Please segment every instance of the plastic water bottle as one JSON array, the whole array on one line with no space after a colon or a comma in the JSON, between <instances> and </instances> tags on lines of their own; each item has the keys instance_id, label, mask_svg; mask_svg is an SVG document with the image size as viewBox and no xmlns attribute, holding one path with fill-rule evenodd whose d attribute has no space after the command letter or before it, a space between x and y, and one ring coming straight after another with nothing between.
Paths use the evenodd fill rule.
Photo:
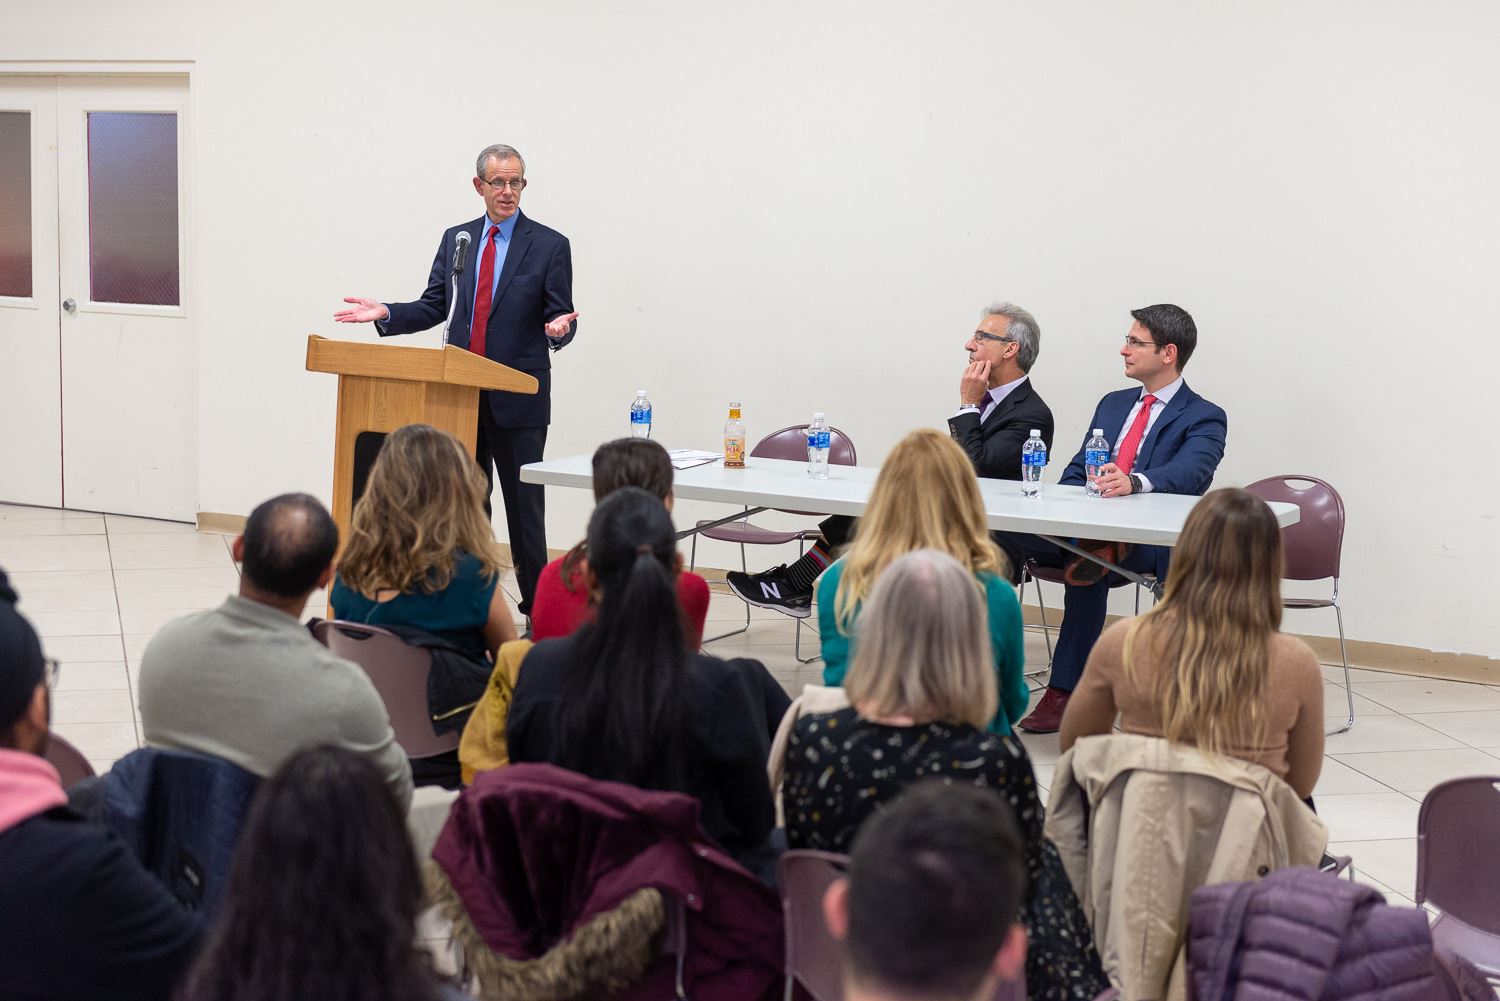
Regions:
<instances>
[{"instance_id":1,"label":"plastic water bottle","mask_svg":"<svg viewBox=\"0 0 1500 1001\"><path fill-rule=\"evenodd\" d=\"M1084 448L1086 481L1085 486L1086 496L1097 497L1102 494L1097 482L1101 467L1110 461L1111 447L1109 441L1104 438L1102 429L1094 428Z\"/></svg>"},{"instance_id":2,"label":"plastic water bottle","mask_svg":"<svg viewBox=\"0 0 1500 1001\"><path fill-rule=\"evenodd\" d=\"M650 438L653 410L645 389L639 390L630 407L631 436L635 438Z\"/></svg>"},{"instance_id":3,"label":"plastic water bottle","mask_svg":"<svg viewBox=\"0 0 1500 1001\"><path fill-rule=\"evenodd\" d=\"M1042 486L1041 480L1043 471L1047 463L1047 448L1039 429L1032 429L1028 438L1022 447L1021 487L1023 496L1035 497L1040 494Z\"/></svg>"},{"instance_id":4,"label":"plastic water bottle","mask_svg":"<svg viewBox=\"0 0 1500 1001\"><path fill-rule=\"evenodd\" d=\"M739 402L732 402L729 406L728 418L724 430L724 445L723 464L724 468L744 468L746 464L746 435Z\"/></svg>"},{"instance_id":5,"label":"plastic water bottle","mask_svg":"<svg viewBox=\"0 0 1500 1001\"><path fill-rule=\"evenodd\" d=\"M819 480L826 480L829 476L828 459L831 441L829 426L823 412L815 412L806 432L808 464L807 470L810 477Z\"/></svg>"}]
</instances>

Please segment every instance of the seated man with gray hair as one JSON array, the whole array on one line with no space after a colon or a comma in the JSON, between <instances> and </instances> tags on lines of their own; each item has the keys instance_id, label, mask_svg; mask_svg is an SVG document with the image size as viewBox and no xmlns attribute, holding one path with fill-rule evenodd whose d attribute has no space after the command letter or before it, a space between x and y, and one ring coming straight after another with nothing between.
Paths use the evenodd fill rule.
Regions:
<instances>
[{"instance_id":1,"label":"seated man with gray hair","mask_svg":"<svg viewBox=\"0 0 1500 1001\"><path fill-rule=\"evenodd\" d=\"M1029 373L1039 353L1039 326L1033 314L1009 302L999 302L985 308L964 347L969 360L960 378L960 406L948 420L949 433L966 451L980 478L1021 479L1021 450L1032 429L1038 430L1050 451L1054 426L1052 413L1030 382ZM852 536L857 518L836 514L820 523L821 538L799 560L755 574L731 571L725 575L730 589L745 602L799 618L810 616L813 584Z\"/></svg>"}]
</instances>

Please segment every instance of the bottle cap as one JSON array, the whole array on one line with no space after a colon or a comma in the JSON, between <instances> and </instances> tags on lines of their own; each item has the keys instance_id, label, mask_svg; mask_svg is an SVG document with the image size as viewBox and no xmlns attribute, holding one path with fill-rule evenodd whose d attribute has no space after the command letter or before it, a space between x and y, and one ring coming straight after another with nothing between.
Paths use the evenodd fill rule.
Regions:
<instances>
[{"instance_id":1,"label":"bottle cap","mask_svg":"<svg viewBox=\"0 0 1500 1001\"><path fill-rule=\"evenodd\" d=\"M1094 436L1103 437L1102 429L1098 428L1092 429L1092 435Z\"/></svg>"},{"instance_id":2,"label":"bottle cap","mask_svg":"<svg viewBox=\"0 0 1500 1001\"><path fill-rule=\"evenodd\" d=\"M1040 437L1040 429L1030 429L1030 437Z\"/></svg>"},{"instance_id":3,"label":"bottle cap","mask_svg":"<svg viewBox=\"0 0 1500 1001\"><path fill-rule=\"evenodd\" d=\"M637 391L637 397L643 398L647 396L647 392L644 388Z\"/></svg>"},{"instance_id":4,"label":"bottle cap","mask_svg":"<svg viewBox=\"0 0 1500 1001\"><path fill-rule=\"evenodd\" d=\"M818 411L813 413L813 419L816 420L823 419L825 416L825 412Z\"/></svg>"}]
</instances>

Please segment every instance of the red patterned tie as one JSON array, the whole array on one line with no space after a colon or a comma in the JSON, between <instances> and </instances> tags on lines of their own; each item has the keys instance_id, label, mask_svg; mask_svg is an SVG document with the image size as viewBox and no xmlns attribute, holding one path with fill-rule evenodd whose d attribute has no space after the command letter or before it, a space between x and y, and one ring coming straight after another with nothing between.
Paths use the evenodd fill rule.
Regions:
<instances>
[{"instance_id":1,"label":"red patterned tie","mask_svg":"<svg viewBox=\"0 0 1500 1001\"><path fill-rule=\"evenodd\" d=\"M1142 398L1140 409L1120 445L1115 464L1125 474L1131 473L1137 453L1145 435L1152 407L1158 399L1149 393Z\"/></svg>"},{"instance_id":2,"label":"red patterned tie","mask_svg":"<svg viewBox=\"0 0 1500 1001\"><path fill-rule=\"evenodd\" d=\"M482 357L485 353L487 323L490 315L492 303L494 263L496 254L496 244L501 230L496 226L491 231L491 239L486 242L476 283L477 291L468 349Z\"/></svg>"}]
</instances>

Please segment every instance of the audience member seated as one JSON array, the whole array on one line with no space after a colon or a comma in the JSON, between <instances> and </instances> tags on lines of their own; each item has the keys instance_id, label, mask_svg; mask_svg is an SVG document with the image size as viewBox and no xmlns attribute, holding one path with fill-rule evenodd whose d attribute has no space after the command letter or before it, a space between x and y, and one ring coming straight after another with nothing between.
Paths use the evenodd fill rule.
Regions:
<instances>
[{"instance_id":1,"label":"audience member seated","mask_svg":"<svg viewBox=\"0 0 1500 1001\"><path fill-rule=\"evenodd\" d=\"M1281 633L1282 541L1276 518L1264 502L1240 488L1210 492L1190 513L1177 546L1164 600L1144 616L1114 624L1098 640L1063 720L1059 747L1066 752L1080 736L1110 733L1118 713L1123 732L1159 737L1263 765L1291 785L1300 798L1309 798L1320 774L1324 749L1323 678L1315 654L1302 640Z\"/></svg>"},{"instance_id":2,"label":"audience member seated","mask_svg":"<svg viewBox=\"0 0 1500 1001\"><path fill-rule=\"evenodd\" d=\"M672 522L660 499L630 486L614 492L597 506L588 526L585 578L591 593L599 593L597 615L570 636L536 643L522 665L509 712L506 737L512 762L548 762L593 778L623 782L643 788L685 792L700 799L704 829L735 857L761 859L775 816L765 769L771 731L790 701L758 661L726 661L688 649L674 581L680 564Z\"/></svg>"},{"instance_id":3,"label":"audience member seated","mask_svg":"<svg viewBox=\"0 0 1500 1001\"><path fill-rule=\"evenodd\" d=\"M436 733L461 730L484 691L501 644L517 639L516 627L500 584L503 563L485 507L488 484L470 454L454 436L423 423L400 427L385 439L352 517L349 539L340 557L330 600L335 618L382 627L432 654L427 707ZM457 788L461 778L456 751L412 760L415 784Z\"/></svg>"},{"instance_id":4,"label":"audience member seated","mask_svg":"<svg viewBox=\"0 0 1500 1001\"><path fill-rule=\"evenodd\" d=\"M1026 889L1026 874L1021 864L1022 840L1011 813L998 798L976 789L924 781L870 821L857 839L846 877L830 885L823 901L829 933L844 943L844 1001L993 1001L1002 985L1019 980L1028 949L1027 935L1014 918ZM1028 979L1028 995L1038 996Z\"/></svg>"},{"instance_id":5,"label":"audience member seated","mask_svg":"<svg viewBox=\"0 0 1500 1001\"><path fill-rule=\"evenodd\" d=\"M933 429L914 431L897 444L880 470L866 510L847 554L829 568L818 582L817 595L825 684L842 685L862 605L884 568L903 554L928 547L949 554L973 574L985 594L994 669L998 680L999 703L988 728L1006 734L1026 711L1029 694L1024 677L1023 623L1016 593L1006 579L1005 560L988 533L976 476L961 446Z\"/></svg>"},{"instance_id":6,"label":"audience member seated","mask_svg":"<svg viewBox=\"0 0 1500 1001\"><path fill-rule=\"evenodd\" d=\"M980 595L972 574L946 554L924 549L897 559L880 575L864 615L859 648L844 685L852 706L827 715L806 715L797 721L788 744L783 791L788 846L846 853L863 842L863 828L908 786L926 778L993 791L1013 809L1023 837L1017 854L1024 860L1029 883L1019 912L1030 941L1026 981L1030 998L1090 1001L1106 984L1085 919L1054 847L1042 837L1043 814L1029 757L1017 737L984 732L983 726L993 717L996 695Z\"/></svg>"},{"instance_id":7,"label":"audience member seated","mask_svg":"<svg viewBox=\"0 0 1500 1001\"><path fill-rule=\"evenodd\" d=\"M369 755L404 810L411 799L412 777L406 756L395 740L386 709L365 672L318 644L299 618L311 593L331 581L339 531L326 509L309 494L285 494L265 502L253 511L231 551L242 567L239 591L218 608L189 615L164 625L145 649L141 663L139 699L144 740L154 746L200 752L225 759L264 778L300 747L329 742Z\"/></svg>"},{"instance_id":8,"label":"audience member seated","mask_svg":"<svg viewBox=\"0 0 1500 1001\"><path fill-rule=\"evenodd\" d=\"M1038 431L1050 451L1054 426L1053 415L1028 376L1039 352L1039 326L1033 314L1008 302L997 302L982 310L977 326L964 345L968 360L959 380L960 405L948 422L951 437L962 446L980 478L1019 480L1021 475L1021 449L1033 429ZM854 535L858 519L845 515L833 515L819 523L820 534L814 545L792 565L783 564L753 575L735 570L725 574L729 589L747 603L799 618L810 616L815 582Z\"/></svg>"},{"instance_id":9,"label":"audience member seated","mask_svg":"<svg viewBox=\"0 0 1500 1001\"><path fill-rule=\"evenodd\" d=\"M35 630L13 607L17 597L0 571L0 872L5 883L0 896L0 990L7 1001L52 1001L87 998L91 1001L161 1001L169 997L199 944L198 923L136 859L116 835L71 811L56 770L44 760L57 663L45 660Z\"/></svg>"},{"instance_id":10,"label":"audience member seated","mask_svg":"<svg viewBox=\"0 0 1500 1001\"><path fill-rule=\"evenodd\" d=\"M1096 427L1112 444L1110 461L1101 467L1096 480L1103 502L1142 493L1202 495L1209 487L1225 449L1228 419L1221 408L1195 393L1183 380L1182 371L1196 347L1197 331L1192 317L1177 305L1159 304L1130 311L1133 319L1121 349L1126 377L1140 382L1142 386L1109 393L1100 401L1085 431L1082 444L1058 481L1065 485L1084 486L1087 479L1084 446ZM1020 726L1031 733L1057 732L1065 707L1084 670L1086 660L1106 621L1109 588L1126 580L1099 564L1036 535L999 531L997 539L1015 565L1018 582L1020 563L1029 557L1041 566L1063 569L1065 581L1064 611L1046 693ZM1171 549L1160 546L1134 546L1105 541L1074 540L1080 548L1127 570L1166 580Z\"/></svg>"},{"instance_id":11,"label":"audience member seated","mask_svg":"<svg viewBox=\"0 0 1500 1001\"><path fill-rule=\"evenodd\" d=\"M239 841L227 893L201 953L186 977L177 1001L268 1001L272 999L317 999L321 1001L449 1001L467 996L442 984L416 941L416 918L423 904L422 885L401 809L366 756L326 745L302 750L289 758L259 791Z\"/></svg>"},{"instance_id":12,"label":"audience member seated","mask_svg":"<svg viewBox=\"0 0 1500 1001\"><path fill-rule=\"evenodd\" d=\"M586 544L582 541L562 557L546 565L539 577L532 615L532 639L539 640L570 635L591 615L598 596L589 593L584 578L587 556ZM592 488L596 504L621 487L638 487L660 498L670 514L673 506L673 468L666 450L657 442L647 439L623 438L602 444L592 456ZM685 620L687 641L692 650L700 647L710 597L708 585L700 575L679 571L676 578L677 595Z\"/></svg>"}]
</instances>

